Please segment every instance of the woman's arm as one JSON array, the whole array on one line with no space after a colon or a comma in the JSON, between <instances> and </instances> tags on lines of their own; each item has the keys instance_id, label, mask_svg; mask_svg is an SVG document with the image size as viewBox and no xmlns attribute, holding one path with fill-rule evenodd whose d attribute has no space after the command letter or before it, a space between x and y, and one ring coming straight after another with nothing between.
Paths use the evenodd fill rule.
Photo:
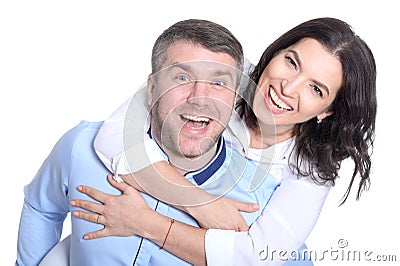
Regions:
<instances>
[{"instance_id":1,"label":"woman's arm","mask_svg":"<svg viewBox=\"0 0 400 266\"><path fill-rule=\"evenodd\" d=\"M208 229L206 235L204 230L181 224L177 226L173 225L174 231L168 238L169 243L166 248L175 255L193 263L203 260L206 252L208 265L241 265L250 263L254 265L261 264L266 266L268 261L259 253L267 247L271 250L282 251L294 250L301 246L313 228L329 191L329 187L317 185L306 179L298 179L292 176L285 179L275 192L262 214L250 228L249 232L238 232L227 230ZM101 201L104 205L81 201L73 201L72 204L102 215L98 222L105 225L104 229L96 232L92 232L85 235L86 239L91 239L113 235L121 235L126 236L134 234L142 235L151 233L148 237L159 245L165 234L150 227L158 225L153 223L140 224L140 215L135 215L139 203L129 198L133 189L125 184L118 184L110 179L112 185L123 191L122 196L112 196L82 185L81 191ZM73 215L96 223L98 215L77 210ZM205 240L197 239L205 234ZM136 224L136 228L131 228L131 224ZM162 216L158 214L153 214L149 219L154 216Z\"/></svg>"},{"instance_id":2,"label":"woman's arm","mask_svg":"<svg viewBox=\"0 0 400 266\"><path fill-rule=\"evenodd\" d=\"M259 205L252 203L246 203L225 197L216 197L197 187L188 181L165 162L161 161L156 163L137 172L135 176L131 175L126 175L120 176L125 182L136 188L140 186L140 190L191 215L197 220L201 227L205 228L236 229L242 231L248 231L248 226L239 211L252 212L259 210ZM139 178L135 178L138 174Z\"/></svg>"},{"instance_id":3,"label":"woman's arm","mask_svg":"<svg viewBox=\"0 0 400 266\"><path fill-rule=\"evenodd\" d=\"M142 236L152 241L161 247L167 250L178 257L194 265L207 265L204 244L206 229L194 227L166 217L150 209L150 213L146 214L146 219L140 230Z\"/></svg>"},{"instance_id":4,"label":"woman's arm","mask_svg":"<svg viewBox=\"0 0 400 266\"><path fill-rule=\"evenodd\" d=\"M215 228L248 230L248 226L239 211L253 212L258 210L258 204L245 203L225 198L217 198L195 186L170 166L155 141L151 139L147 133L148 127L147 117L149 112L146 101L147 93L146 88L142 88L130 99L121 106L104 122L97 135L94 144L95 150L98 156L102 161L115 176L120 176L123 180L137 189L147 193L160 200L170 204L188 213L196 219L203 228ZM128 174L134 172L134 177ZM202 204L207 201L211 204ZM118 174L126 174L121 176Z\"/></svg>"}]
</instances>

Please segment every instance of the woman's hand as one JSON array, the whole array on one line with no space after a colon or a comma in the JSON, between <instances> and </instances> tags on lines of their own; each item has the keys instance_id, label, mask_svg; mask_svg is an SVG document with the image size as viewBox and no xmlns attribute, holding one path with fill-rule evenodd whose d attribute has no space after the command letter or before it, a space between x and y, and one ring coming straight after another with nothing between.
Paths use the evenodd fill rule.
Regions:
<instances>
[{"instance_id":1,"label":"woman's hand","mask_svg":"<svg viewBox=\"0 0 400 266\"><path fill-rule=\"evenodd\" d=\"M73 212L74 216L88 221L104 225L103 229L85 234L83 239L92 239L109 236L123 236L140 235L146 221L148 215L152 215L153 210L150 209L144 199L136 189L124 182L120 183L114 180L113 176L110 174L108 177L109 182L116 188L120 190L123 194L117 195L108 194L87 186L79 186L78 190L83 193L102 203L103 204L85 200L72 200L71 205L85 209L90 212L78 210Z\"/></svg>"},{"instance_id":2,"label":"woman's hand","mask_svg":"<svg viewBox=\"0 0 400 266\"><path fill-rule=\"evenodd\" d=\"M202 205L190 207L185 207L185 210L196 219L201 227L206 228L211 228L232 230L239 231L247 231L249 228L240 211L249 212L253 212L258 210L259 206L258 204L242 202L225 197L221 197L211 202Z\"/></svg>"}]
</instances>

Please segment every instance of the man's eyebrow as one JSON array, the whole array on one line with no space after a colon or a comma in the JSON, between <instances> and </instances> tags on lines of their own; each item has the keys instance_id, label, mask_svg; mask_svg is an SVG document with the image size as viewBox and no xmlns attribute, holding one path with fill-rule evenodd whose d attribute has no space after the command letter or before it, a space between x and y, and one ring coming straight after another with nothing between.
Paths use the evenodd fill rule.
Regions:
<instances>
[{"instance_id":1,"label":"man's eyebrow","mask_svg":"<svg viewBox=\"0 0 400 266\"><path fill-rule=\"evenodd\" d=\"M233 76L231 71L225 70L219 70L215 71L214 75L217 76L229 76L232 80L233 78Z\"/></svg>"},{"instance_id":2,"label":"man's eyebrow","mask_svg":"<svg viewBox=\"0 0 400 266\"><path fill-rule=\"evenodd\" d=\"M329 90L328 86L321 82L317 80L313 79L312 82L316 84L319 88L323 89L327 94L329 97ZM302 67L302 62L297 51L290 49L289 48L288 52L292 53L295 58L295 59L298 63L300 68Z\"/></svg>"},{"instance_id":3,"label":"man's eyebrow","mask_svg":"<svg viewBox=\"0 0 400 266\"><path fill-rule=\"evenodd\" d=\"M189 65L180 63L178 62L172 62L172 64L167 68L170 69L179 68L185 71L189 72L191 69L191 67Z\"/></svg>"},{"instance_id":4,"label":"man's eyebrow","mask_svg":"<svg viewBox=\"0 0 400 266\"><path fill-rule=\"evenodd\" d=\"M170 65L169 69L179 68L187 72L192 72L192 68L193 69L189 64L175 62ZM232 71L226 70L222 70L218 69L213 72L213 76L218 77L223 76L227 76L232 80L233 80L233 76Z\"/></svg>"}]
</instances>

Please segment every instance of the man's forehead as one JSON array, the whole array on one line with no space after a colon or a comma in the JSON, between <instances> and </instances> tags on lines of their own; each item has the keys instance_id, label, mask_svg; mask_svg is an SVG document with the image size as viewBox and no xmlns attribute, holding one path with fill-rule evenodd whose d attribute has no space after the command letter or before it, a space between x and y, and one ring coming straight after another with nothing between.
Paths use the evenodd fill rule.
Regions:
<instances>
[{"instance_id":1,"label":"man's forehead","mask_svg":"<svg viewBox=\"0 0 400 266\"><path fill-rule=\"evenodd\" d=\"M225 52L216 52L209 49L205 47L200 44L195 44L190 42L178 41L169 46L166 52L166 56L165 60L163 64L163 68L170 66L174 64L192 61L210 61L223 64L229 65L234 68L238 67L237 66L237 62L229 53Z\"/></svg>"}]
</instances>

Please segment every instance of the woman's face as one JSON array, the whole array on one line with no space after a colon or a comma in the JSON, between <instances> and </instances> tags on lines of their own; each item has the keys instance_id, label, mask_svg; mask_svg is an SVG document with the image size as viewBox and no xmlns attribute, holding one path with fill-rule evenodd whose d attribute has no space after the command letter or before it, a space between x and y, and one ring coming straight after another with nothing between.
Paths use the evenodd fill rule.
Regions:
<instances>
[{"instance_id":1,"label":"woman's face","mask_svg":"<svg viewBox=\"0 0 400 266\"><path fill-rule=\"evenodd\" d=\"M306 38L282 51L273 58L264 70L258 83L259 87L255 94L253 105L254 111L260 125L275 126L278 128L283 127L289 130L293 129L295 124L302 123L316 116L320 120L332 114L329 108L343 82L343 75L340 61L329 52L316 39Z\"/></svg>"}]
</instances>

